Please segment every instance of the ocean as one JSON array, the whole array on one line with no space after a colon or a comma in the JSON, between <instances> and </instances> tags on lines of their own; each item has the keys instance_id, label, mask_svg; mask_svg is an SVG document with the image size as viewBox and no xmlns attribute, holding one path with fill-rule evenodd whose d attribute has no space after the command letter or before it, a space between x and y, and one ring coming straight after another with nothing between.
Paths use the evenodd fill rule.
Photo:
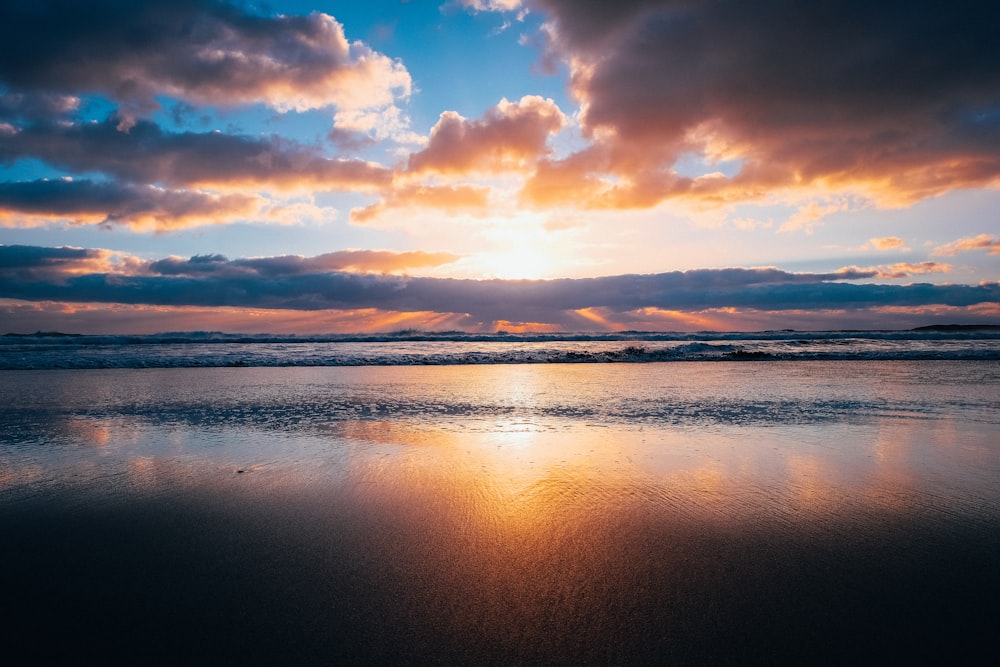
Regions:
<instances>
[{"instance_id":1,"label":"ocean","mask_svg":"<svg viewBox=\"0 0 1000 667\"><path fill-rule=\"evenodd\" d=\"M896 359L901 360L1000 360L1000 327L943 327L900 331L837 331L805 332L789 331L668 333L640 332L556 334L429 332L406 330L388 334L307 336L208 332L180 332L128 336L43 333L0 336L0 370L62 368L136 368L226 366L345 366L648 362L679 361Z\"/></svg>"},{"instance_id":2,"label":"ocean","mask_svg":"<svg viewBox=\"0 0 1000 667\"><path fill-rule=\"evenodd\" d=\"M190 333L136 337L39 335L2 337L0 348L0 587L8 652L38 661L61 660L156 664L806 664L970 662L993 649L1000 587L1000 333L957 331L701 334L529 335L402 332L384 336L283 337Z\"/></svg>"}]
</instances>

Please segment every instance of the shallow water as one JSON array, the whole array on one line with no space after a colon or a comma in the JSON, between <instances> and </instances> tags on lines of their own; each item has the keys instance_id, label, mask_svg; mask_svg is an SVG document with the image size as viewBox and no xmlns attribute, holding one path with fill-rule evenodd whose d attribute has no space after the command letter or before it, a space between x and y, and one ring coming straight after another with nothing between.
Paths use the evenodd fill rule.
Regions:
<instances>
[{"instance_id":1,"label":"shallow water","mask_svg":"<svg viewBox=\"0 0 1000 667\"><path fill-rule=\"evenodd\" d=\"M801 332L793 331L669 333L648 332L528 334L470 334L458 332L398 332L394 334L300 336L223 334L218 332L169 333L137 336L108 335L92 336L49 334L0 336L0 370L233 367L455 365L558 363L636 363L693 361L918 360L961 360L1000 361L1000 329L986 327L974 330L942 331L847 331Z\"/></svg>"},{"instance_id":2,"label":"shallow water","mask_svg":"<svg viewBox=\"0 0 1000 667\"><path fill-rule=\"evenodd\" d=\"M1000 583L1000 367L999 363L839 361L427 367L92 370L0 373L0 581L12 638L39 657L158 661L486 663L722 663L825 662L972 657L993 636Z\"/></svg>"}]
</instances>

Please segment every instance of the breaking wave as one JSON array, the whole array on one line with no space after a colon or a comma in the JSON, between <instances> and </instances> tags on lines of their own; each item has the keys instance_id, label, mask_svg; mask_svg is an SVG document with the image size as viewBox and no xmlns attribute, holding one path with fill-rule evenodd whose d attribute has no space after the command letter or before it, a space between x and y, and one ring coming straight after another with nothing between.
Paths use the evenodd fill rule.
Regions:
<instances>
[{"instance_id":1,"label":"breaking wave","mask_svg":"<svg viewBox=\"0 0 1000 667\"><path fill-rule=\"evenodd\" d=\"M520 364L529 363L615 363L632 362L832 360L862 359L893 360L1000 360L1000 328L980 329L931 329L900 331L848 331L802 332L794 331L677 333L641 332L546 334L435 332L406 330L388 334L354 335L334 334L309 336L207 332L172 332L147 335L76 335L51 332L0 336L0 369L219 367Z\"/></svg>"}]
</instances>

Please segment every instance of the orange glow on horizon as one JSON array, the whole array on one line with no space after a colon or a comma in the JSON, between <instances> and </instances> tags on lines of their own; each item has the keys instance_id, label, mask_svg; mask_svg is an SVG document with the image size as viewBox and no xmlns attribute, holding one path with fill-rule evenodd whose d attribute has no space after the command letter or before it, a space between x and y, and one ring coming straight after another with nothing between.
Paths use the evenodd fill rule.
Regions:
<instances>
[{"instance_id":1,"label":"orange glow on horizon","mask_svg":"<svg viewBox=\"0 0 1000 667\"><path fill-rule=\"evenodd\" d=\"M563 330L559 324L532 322L513 322L505 320L496 320L494 329L498 331L504 331L510 333L557 333Z\"/></svg>"},{"instance_id":2,"label":"orange glow on horizon","mask_svg":"<svg viewBox=\"0 0 1000 667\"><path fill-rule=\"evenodd\" d=\"M489 333L501 330L513 333L557 333L563 331L757 331L771 329L822 330L852 328L908 328L935 321L949 322L965 318L986 319L1000 316L1000 303L981 303L966 307L942 306L886 306L855 310L833 309L809 310L766 310L725 308L685 311L646 308L620 313L606 308L585 308L567 312L553 311L554 321L480 320L466 313L423 311L385 311L376 308L310 311L223 307L187 307L41 301L31 302L0 298L0 318L23 325L10 333L31 333L35 331L57 331L87 334L152 334L170 331L220 331L228 333L267 333L287 335L389 333L405 329Z\"/></svg>"}]
</instances>

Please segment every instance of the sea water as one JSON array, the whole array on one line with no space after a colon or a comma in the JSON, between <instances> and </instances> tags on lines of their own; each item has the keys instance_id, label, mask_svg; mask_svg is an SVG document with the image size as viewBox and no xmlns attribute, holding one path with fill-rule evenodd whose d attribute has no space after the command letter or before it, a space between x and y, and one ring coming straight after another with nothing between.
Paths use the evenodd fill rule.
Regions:
<instances>
[{"instance_id":1,"label":"sea water","mask_svg":"<svg viewBox=\"0 0 1000 667\"><path fill-rule=\"evenodd\" d=\"M1000 360L1000 327L944 328L900 331L835 331L803 332L789 331L668 333L648 332L530 334L399 331L391 334L298 336L265 334L247 335L212 332L182 332L135 336L44 334L0 336L0 369L201 367L210 366L321 366L432 365L694 361L898 359L917 360Z\"/></svg>"},{"instance_id":2,"label":"sea water","mask_svg":"<svg viewBox=\"0 0 1000 667\"><path fill-rule=\"evenodd\" d=\"M1000 571L1000 361L963 359L757 359L628 363L519 363L349 366L113 368L0 371L0 580L8 645L44 658L152 662L551 664L759 664L972 659L993 640ZM589 355L602 345L634 346L637 341L582 341ZM553 347L554 341L505 341L504 345ZM171 356L147 341L138 344L160 360ZM273 342L223 342L227 346L290 345ZM147 355L126 348L123 359Z\"/></svg>"}]
</instances>

